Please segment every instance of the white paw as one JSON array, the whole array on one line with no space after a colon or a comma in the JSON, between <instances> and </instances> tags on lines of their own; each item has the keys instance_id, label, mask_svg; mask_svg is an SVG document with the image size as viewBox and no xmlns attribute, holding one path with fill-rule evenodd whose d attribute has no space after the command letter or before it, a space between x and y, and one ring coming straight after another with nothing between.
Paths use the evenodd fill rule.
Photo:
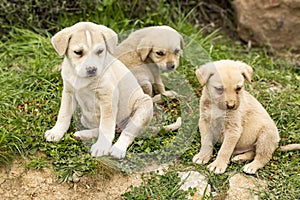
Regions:
<instances>
[{"instance_id":1,"label":"white paw","mask_svg":"<svg viewBox=\"0 0 300 200\"><path fill-rule=\"evenodd\" d=\"M172 90L168 90L170 91L166 91L162 93L164 96L171 98L176 98L174 97L178 96L177 92L176 92Z\"/></svg>"},{"instance_id":2,"label":"white paw","mask_svg":"<svg viewBox=\"0 0 300 200\"><path fill-rule=\"evenodd\" d=\"M220 162L217 160L215 160L215 161L208 165L208 169L216 174L222 174L226 171L227 165L225 162Z\"/></svg>"},{"instance_id":3,"label":"white paw","mask_svg":"<svg viewBox=\"0 0 300 200\"><path fill-rule=\"evenodd\" d=\"M230 160L233 162L242 162L248 160L243 154L235 156Z\"/></svg>"},{"instance_id":4,"label":"white paw","mask_svg":"<svg viewBox=\"0 0 300 200\"><path fill-rule=\"evenodd\" d=\"M78 131L74 133L73 137L77 138L77 139L85 141L85 140L89 140L95 138L99 137L98 136L98 131L96 130L97 131L91 130L81 130L83 131Z\"/></svg>"},{"instance_id":5,"label":"white paw","mask_svg":"<svg viewBox=\"0 0 300 200\"><path fill-rule=\"evenodd\" d=\"M55 142L59 141L63 136L64 134L65 133L58 130L56 130L53 128L51 129L46 131L44 135L44 136L46 140L46 141L51 142Z\"/></svg>"},{"instance_id":6,"label":"white paw","mask_svg":"<svg viewBox=\"0 0 300 200\"><path fill-rule=\"evenodd\" d=\"M253 163L252 162L248 164L243 167L243 171L248 174L255 174L256 172L259 168L260 167L258 167Z\"/></svg>"},{"instance_id":7,"label":"white paw","mask_svg":"<svg viewBox=\"0 0 300 200\"><path fill-rule=\"evenodd\" d=\"M110 150L110 155L116 158L121 159L125 157L126 156L126 152L127 148L123 146L124 147L117 146L115 143L115 146L114 144Z\"/></svg>"},{"instance_id":8,"label":"white paw","mask_svg":"<svg viewBox=\"0 0 300 200\"><path fill-rule=\"evenodd\" d=\"M208 163L208 162L210 159L211 156L208 152L206 155L200 152L201 153L196 154L193 158L193 162L199 164L204 164Z\"/></svg>"},{"instance_id":9,"label":"white paw","mask_svg":"<svg viewBox=\"0 0 300 200\"><path fill-rule=\"evenodd\" d=\"M238 162L243 161L240 156L241 155L236 155L238 156L234 156L231 160L233 162Z\"/></svg>"},{"instance_id":10,"label":"white paw","mask_svg":"<svg viewBox=\"0 0 300 200\"><path fill-rule=\"evenodd\" d=\"M112 143L107 141L108 140L104 140L100 141L99 140L94 144L93 144L90 151L91 151L91 156L94 157L99 157L104 155L108 155L109 153L110 148L111 148Z\"/></svg>"},{"instance_id":11,"label":"white paw","mask_svg":"<svg viewBox=\"0 0 300 200\"><path fill-rule=\"evenodd\" d=\"M177 98L175 97L179 95L174 91L170 90L171 91L166 91L161 94L159 94L155 95L152 99L154 103L160 104L164 102L162 95L170 99L172 99Z\"/></svg>"}]
</instances>

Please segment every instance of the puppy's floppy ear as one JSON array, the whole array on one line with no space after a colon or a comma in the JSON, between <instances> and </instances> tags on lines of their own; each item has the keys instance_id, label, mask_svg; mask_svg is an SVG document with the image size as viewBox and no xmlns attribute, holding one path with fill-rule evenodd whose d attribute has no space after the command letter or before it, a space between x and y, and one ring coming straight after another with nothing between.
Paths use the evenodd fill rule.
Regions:
<instances>
[{"instance_id":1,"label":"puppy's floppy ear","mask_svg":"<svg viewBox=\"0 0 300 200\"><path fill-rule=\"evenodd\" d=\"M148 56L152 49L152 45L153 46L148 40L149 39L142 39L137 47L136 51L140 57L141 60L144 61L146 60Z\"/></svg>"},{"instance_id":2,"label":"puppy's floppy ear","mask_svg":"<svg viewBox=\"0 0 300 200\"><path fill-rule=\"evenodd\" d=\"M203 86L206 84L209 79L215 72L215 67L213 63L214 62L209 62L211 63L208 63L204 65L200 66L200 68L198 68L195 72L197 78L200 84Z\"/></svg>"},{"instance_id":3,"label":"puppy's floppy ear","mask_svg":"<svg viewBox=\"0 0 300 200\"><path fill-rule=\"evenodd\" d=\"M245 78L247 81L251 83L252 81L253 70L252 67L240 61L235 61L240 65L240 69L242 74Z\"/></svg>"},{"instance_id":4,"label":"puppy's floppy ear","mask_svg":"<svg viewBox=\"0 0 300 200\"><path fill-rule=\"evenodd\" d=\"M180 47L182 51L184 48L184 41L182 36L180 34Z\"/></svg>"},{"instance_id":5,"label":"puppy's floppy ear","mask_svg":"<svg viewBox=\"0 0 300 200\"><path fill-rule=\"evenodd\" d=\"M100 30L101 30L103 36L106 44L106 47L111 54L113 54L113 53L116 48L118 41L118 37L116 33L111 29L107 27L102 25L98 25Z\"/></svg>"},{"instance_id":6,"label":"puppy's floppy ear","mask_svg":"<svg viewBox=\"0 0 300 200\"><path fill-rule=\"evenodd\" d=\"M70 27L66 28L65 28L57 33L51 38L51 42L54 48L59 55L59 56L63 56L65 54L68 47L69 39L71 38L72 32Z\"/></svg>"}]
</instances>

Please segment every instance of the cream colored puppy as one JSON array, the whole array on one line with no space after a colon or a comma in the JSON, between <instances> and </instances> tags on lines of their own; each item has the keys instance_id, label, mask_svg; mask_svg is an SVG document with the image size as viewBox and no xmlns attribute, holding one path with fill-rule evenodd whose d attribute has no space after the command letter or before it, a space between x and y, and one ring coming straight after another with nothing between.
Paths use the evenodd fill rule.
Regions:
<instances>
[{"instance_id":1,"label":"cream colored puppy","mask_svg":"<svg viewBox=\"0 0 300 200\"><path fill-rule=\"evenodd\" d=\"M115 157L120 158L125 157L127 148L138 134L150 123L153 115L153 106L152 99L144 93L133 74L126 67L126 66L114 57L112 55L117 43L117 34L112 30L104 26L88 22L81 22L64 29L54 35L51 41L54 48L60 56L65 56L62 66L63 87L61 104L56 123L53 128L45 132L45 137L47 141L59 141L69 128L71 117L78 103L82 113L81 120L82 124L87 130L78 131L73 135L80 139L84 140L92 138L98 138L96 142L91 148L91 155L95 157L109 154ZM116 126L123 131L115 144L112 144L115 134L115 130Z\"/></svg>"},{"instance_id":2,"label":"cream colored puppy","mask_svg":"<svg viewBox=\"0 0 300 200\"><path fill-rule=\"evenodd\" d=\"M200 102L200 112L199 127L201 134L201 148L199 153L193 157L193 162L200 164L208 163L213 153L213 147L216 142L222 143L221 147L215 161L208 165L208 169L218 174L224 173L226 169L232 154L240 154L232 158L233 161L248 160L254 160L243 167L244 172L252 174L267 164L278 145L280 138L276 125L262 105L250 94L244 88L244 80L251 82L252 68L248 65L242 62L229 60L221 60L215 62L207 63L196 70L196 75L201 85L204 86ZM281 147L281 150L291 150L299 148L299 143L295 145Z\"/></svg>"},{"instance_id":3,"label":"cream colored puppy","mask_svg":"<svg viewBox=\"0 0 300 200\"><path fill-rule=\"evenodd\" d=\"M182 36L174 29L168 26L155 26L143 28L132 33L123 42L118 45L114 54L117 58L125 64L136 77L144 92L152 97L157 94L163 94L167 96L174 96L176 93L172 91L165 91L165 87L161 78L160 71L167 72L173 71L178 67L179 63L180 54L183 48L184 44Z\"/></svg>"}]
</instances>

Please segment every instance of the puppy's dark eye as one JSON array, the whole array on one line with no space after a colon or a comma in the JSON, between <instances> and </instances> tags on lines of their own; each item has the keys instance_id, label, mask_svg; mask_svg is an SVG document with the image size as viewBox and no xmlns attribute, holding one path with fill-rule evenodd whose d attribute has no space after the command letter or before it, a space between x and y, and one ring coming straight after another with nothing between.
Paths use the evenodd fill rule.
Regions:
<instances>
[{"instance_id":1,"label":"puppy's dark eye","mask_svg":"<svg viewBox=\"0 0 300 200\"><path fill-rule=\"evenodd\" d=\"M180 50L179 49L175 49L174 54L179 54L180 52Z\"/></svg>"},{"instance_id":2,"label":"puppy's dark eye","mask_svg":"<svg viewBox=\"0 0 300 200\"><path fill-rule=\"evenodd\" d=\"M164 56L165 54L163 53L165 52L159 51L155 53L159 56Z\"/></svg>"},{"instance_id":3,"label":"puppy's dark eye","mask_svg":"<svg viewBox=\"0 0 300 200\"><path fill-rule=\"evenodd\" d=\"M104 50L103 49L99 49L96 53L98 55L100 55Z\"/></svg>"},{"instance_id":4,"label":"puppy's dark eye","mask_svg":"<svg viewBox=\"0 0 300 200\"><path fill-rule=\"evenodd\" d=\"M237 93L241 91L242 89L242 87L237 87L236 90Z\"/></svg>"},{"instance_id":5,"label":"puppy's dark eye","mask_svg":"<svg viewBox=\"0 0 300 200\"><path fill-rule=\"evenodd\" d=\"M83 50L75 50L74 53L79 56L82 56L83 54Z\"/></svg>"},{"instance_id":6,"label":"puppy's dark eye","mask_svg":"<svg viewBox=\"0 0 300 200\"><path fill-rule=\"evenodd\" d=\"M220 87L215 87L216 91L220 94L222 94L224 92L224 88Z\"/></svg>"}]
</instances>

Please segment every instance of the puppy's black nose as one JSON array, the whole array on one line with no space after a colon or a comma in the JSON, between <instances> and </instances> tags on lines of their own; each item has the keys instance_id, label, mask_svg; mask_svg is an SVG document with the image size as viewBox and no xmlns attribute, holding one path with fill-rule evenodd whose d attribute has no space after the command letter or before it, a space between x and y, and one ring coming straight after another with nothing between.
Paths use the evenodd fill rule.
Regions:
<instances>
[{"instance_id":1,"label":"puppy's black nose","mask_svg":"<svg viewBox=\"0 0 300 200\"><path fill-rule=\"evenodd\" d=\"M87 72L88 75L91 76L95 75L95 74L97 70L97 68L93 66L88 67L86 68Z\"/></svg>"},{"instance_id":2,"label":"puppy's black nose","mask_svg":"<svg viewBox=\"0 0 300 200\"><path fill-rule=\"evenodd\" d=\"M227 109L234 109L235 107L234 103L233 105L231 105L227 104Z\"/></svg>"},{"instance_id":3,"label":"puppy's black nose","mask_svg":"<svg viewBox=\"0 0 300 200\"><path fill-rule=\"evenodd\" d=\"M175 69L175 65L168 65L167 68L169 70L174 70Z\"/></svg>"}]
</instances>

